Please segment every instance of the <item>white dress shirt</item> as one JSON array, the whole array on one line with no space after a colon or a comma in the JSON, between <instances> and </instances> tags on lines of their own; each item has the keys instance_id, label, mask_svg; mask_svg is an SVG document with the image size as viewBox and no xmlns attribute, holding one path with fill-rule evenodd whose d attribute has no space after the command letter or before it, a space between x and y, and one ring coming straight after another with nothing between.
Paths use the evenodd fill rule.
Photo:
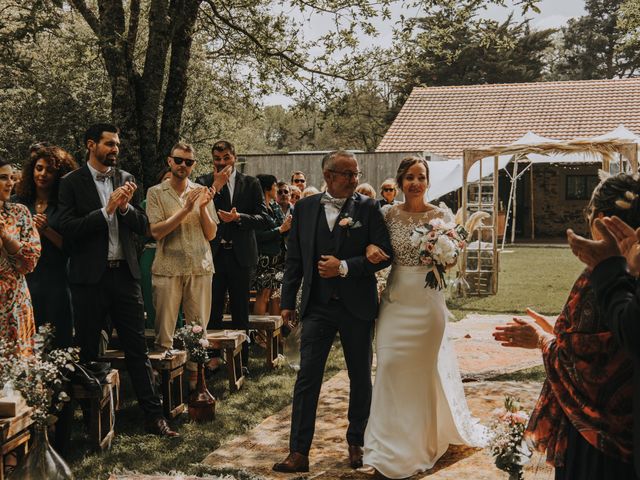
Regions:
<instances>
[{"instance_id":1,"label":"white dress shirt","mask_svg":"<svg viewBox=\"0 0 640 480\"><path fill-rule=\"evenodd\" d=\"M227 185L229 189L231 203L233 202L233 198L235 187L237 170L236 170L234 166L232 173L231 173L227 182Z\"/></svg>"},{"instance_id":2,"label":"white dress shirt","mask_svg":"<svg viewBox=\"0 0 640 480\"><path fill-rule=\"evenodd\" d=\"M324 206L325 214L326 218L330 231L333 231L334 227L339 215L341 210L335 205L331 203L326 203L322 206ZM325 192L324 195L329 198L334 199L328 192ZM345 203L347 199L338 199L340 200L344 200Z\"/></svg>"},{"instance_id":3,"label":"white dress shirt","mask_svg":"<svg viewBox=\"0 0 640 480\"><path fill-rule=\"evenodd\" d=\"M119 232L118 221L116 217L116 213L109 215L106 210L106 206L113 191L113 186L112 179L108 179L105 181L100 181L96 180L96 177L99 172L88 164L87 164L92 176L100 199L103 206L101 210L107 222L108 226L109 236L108 253L107 260L124 260L125 258L124 253L119 238Z\"/></svg>"},{"instance_id":4,"label":"white dress shirt","mask_svg":"<svg viewBox=\"0 0 640 480\"><path fill-rule=\"evenodd\" d=\"M340 214L341 209L335 205L331 203L324 203L324 209L326 218L330 231L333 231L336 222ZM340 276L345 277L348 275L348 263L344 260L340 260L341 268ZM327 192L323 193L329 198L334 198ZM344 200L345 203L348 199L338 199L340 200Z\"/></svg>"}]
</instances>

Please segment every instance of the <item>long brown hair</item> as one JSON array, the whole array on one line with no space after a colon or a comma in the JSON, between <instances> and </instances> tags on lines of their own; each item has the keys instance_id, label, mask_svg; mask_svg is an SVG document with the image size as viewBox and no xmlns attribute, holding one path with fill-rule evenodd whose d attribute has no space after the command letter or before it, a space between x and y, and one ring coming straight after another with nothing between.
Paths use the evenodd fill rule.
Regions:
<instances>
[{"instance_id":1,"label":"long brown hair","mask_svg":"<svg viewBox=\"0 0 640 480\"><path fill-rule=\"evenodd\" d=\"M61 148L56 146L46 146L38 149L32 152L28 161L23 165L21 182L17 186L16 192L18 196L22 201L31 202L35 200L36 194L36 190L33 175L35 165L39 159L44 159L56 172L56 177L50 195L49 202L53 204L57 202L59 182L62 177L68 173L78 168L77 164L73 157L68 152Z\"/></svg>"}]
</instances>

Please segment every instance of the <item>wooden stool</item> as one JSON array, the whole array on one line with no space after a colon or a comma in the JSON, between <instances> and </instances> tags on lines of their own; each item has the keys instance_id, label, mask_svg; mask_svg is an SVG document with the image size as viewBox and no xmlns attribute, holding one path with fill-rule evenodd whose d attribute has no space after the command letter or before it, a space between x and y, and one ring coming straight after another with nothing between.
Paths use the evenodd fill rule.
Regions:
<instances>
[{"instance_id":1,"label":"wooden stool","mask_svg":"<svg viewBox=\"0 0 640 480\"><path fill-rule=\"evenodd\" d=\"M104 384L102 384L100 392L92 392L88 390L81 385L75 384L72 387L72 394L75 399L88 401L90 406L90 412L89 432L91 440L95 447L102 450L108 449L115 434L114 427L115 410L119 409L119 390L120 382L118 370L113 369L108 373Z\"/></svg>"},{"instance_id":2,"label":"wooden stool","mask_svg":"<svg viewBox=\"0 0 640 480\"><path fill-rule=\"evenodd\" d=\"M247 341L247 336L243 331L229 330L212 330L207 332L207 339L209 342L209 348L212 349L224 350L226 359L229 383L231 392L238 391L241 387L245 378L242 368L242 344Z\"/></svg>"},{"instance_id":3,"label":"wooden stool","mask_svg":"<svg viewBox=\"0 0 640 480\"><path fill-rule=\"evenodd\" d=\"M283 324L283 319L279 316L271 316L267 315L263 316L259 315L249 315L249 328L252 329L264 331L266 335L266 366L271 369L275 367L275 361L282 352L282 337L281 328Z\"/></svg>"},{"instance_id":4,"label":"wooden stool","mask_svg":"<svg viewBox=\"0 0 640 480\"><path fill-rule=\"evenodd\" d=\"M31 416L32 408L26 408L15 416L0 419L0 480L4 480L4 456L14 451L24 458L28 451L28 442L30 438L30 427L33 423Z\"/></svg>"},{"instance_id":5,"label":"wooden stool","mask_svg":"<svg viewBox=\"0 0 640 480\"><path fill-rule=\"evenodd\" d=\"M148 356L154 369L160 373L161 377L161 391L163 398L163 409L164 415L168 418L174 418L185 410L186 406L184 402L182 385L187 355L185 351L181 350L174 350L172 356L167 358L163 352L150 352ZM99 360L111 363L112 367L119 369L126 369L124 354L121 350L107 350Z\"/></svg>"}]
</instances>

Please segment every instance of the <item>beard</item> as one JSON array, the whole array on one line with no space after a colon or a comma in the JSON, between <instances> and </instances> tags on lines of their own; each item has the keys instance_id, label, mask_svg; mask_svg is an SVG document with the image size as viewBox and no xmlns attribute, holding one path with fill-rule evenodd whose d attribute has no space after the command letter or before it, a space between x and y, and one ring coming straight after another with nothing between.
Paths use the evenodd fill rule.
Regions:
<instances>
[{"instance_id":1,"label":"beard","mask_svg":"<svg viewBox=\"0 0 640 480\"><path fill-rule=\"evenodd\" d=\"M117 155L109 154L108 155L97 157L97 160L103 165L109 167L113 167L116 165L117 161Z\"/></svg>"}]
</instances>

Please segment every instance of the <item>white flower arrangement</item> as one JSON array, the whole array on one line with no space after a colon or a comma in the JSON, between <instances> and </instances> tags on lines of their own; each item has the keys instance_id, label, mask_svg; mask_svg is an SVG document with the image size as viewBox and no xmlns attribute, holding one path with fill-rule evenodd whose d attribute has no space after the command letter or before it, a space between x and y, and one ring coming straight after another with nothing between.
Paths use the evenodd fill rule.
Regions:
<instances>
[{"instance_id":1,"label":"white flower arrangement","mask_svg":"<svg viewBox=\"0 0 640 480\"><path fill-rule=\"evenodd\" d=\"M511 479L523 479L522 469L529 461L532 454L523 437L530 416L522 410L518 399L508 396L505 399L504 407L493 411L494 420L491 426L491 439L488 447L495 458L496 467L509 473Z\"/></svg>"},{"instance_id":2,"label":"white flower arrangement","mask_svg":"<svg viewBox=\"0 0 640 480\"><path fill-rule=\"evenodd\" d=\"M208 340L204 337L205 331L199 323L195 322L191 322L191 323L182 327L176 331L175 338L182 342L190 361L197 363L206 363L209 359L209 355L207 350L209 346Z\"/></svg>"}]
</instances>

